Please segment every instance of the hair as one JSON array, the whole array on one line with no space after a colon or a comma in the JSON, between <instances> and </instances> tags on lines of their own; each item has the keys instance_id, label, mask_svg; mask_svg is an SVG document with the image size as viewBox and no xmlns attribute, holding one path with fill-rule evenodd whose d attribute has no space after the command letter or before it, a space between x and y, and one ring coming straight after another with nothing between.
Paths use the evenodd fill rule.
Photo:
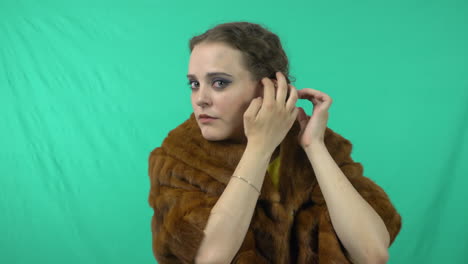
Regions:
<instances>
[{"instance_id":1,"label":"hair","mask_svg":"<svg viewBox=\"0 0 468 264\"><path fill-rule=\"evenodd\" d=\"M276 72L279 71L285 75L288 85L291 83L290 78L295 82L295 78L289 74L289 64L288 59L278 36L259 24L246 22L231 22L217 25L200 35L195 36L190 39L189 48L191 53L196 45L202 42L221 42L233 48L241 51L243 55L242 61L247 70L251 73L251 77L254 81L258 81L265 77L272 79L276 79Z\"/></svg>"}]
</instances>

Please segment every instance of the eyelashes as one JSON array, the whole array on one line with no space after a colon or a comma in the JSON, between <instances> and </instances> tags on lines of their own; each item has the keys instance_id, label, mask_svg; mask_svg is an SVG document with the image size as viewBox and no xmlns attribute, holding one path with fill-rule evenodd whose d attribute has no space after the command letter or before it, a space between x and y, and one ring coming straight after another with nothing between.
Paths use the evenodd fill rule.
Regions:
<instances>
[{"instance_id":1,"label":"eyelashes","mask_svg":"<svg viewBox=\"0 0 468 264\"><path fill-rule=\"evenodd\" d=\"M221 87L215 87L219 89L220 89L224 88L232 82L230 81L221 79L217 79L212 82L215 83L217 82L220 83L224 83L224 85L219 86ZM189 80L187 84L189 85L189 89L194 90L192 89L196 89L192 87L192 84L197 81L191 80Z\"/></svg>"}]
</instances>

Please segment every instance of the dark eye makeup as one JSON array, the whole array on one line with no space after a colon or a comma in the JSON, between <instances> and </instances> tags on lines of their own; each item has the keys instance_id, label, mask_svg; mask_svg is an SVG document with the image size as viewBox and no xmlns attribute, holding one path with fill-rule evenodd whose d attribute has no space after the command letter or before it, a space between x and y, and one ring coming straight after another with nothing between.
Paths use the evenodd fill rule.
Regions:
<instances>
[{"instance_id":1,"label":"dark eye makeup","mask_svg":"<svg viewBox=\"0 0 468 264\"><path fill-rule=\"evenodd\" d=\"M232 82L224 79L215 79L214 78L213 83L219 82L220 83L224 83L224 85L219 86L221 87L215 87L221 89L226 87L229 83L230 83ZM195 89L193 88L192 87L192 83L197 81L194 80L190 80L188 81L189 89Z\"/></svg>"}]
</instances>

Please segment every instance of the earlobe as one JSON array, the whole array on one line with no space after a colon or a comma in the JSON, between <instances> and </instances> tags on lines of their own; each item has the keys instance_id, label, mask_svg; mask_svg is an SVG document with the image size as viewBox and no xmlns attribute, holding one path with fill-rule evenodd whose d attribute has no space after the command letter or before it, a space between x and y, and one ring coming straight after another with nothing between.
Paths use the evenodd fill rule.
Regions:
<instances>
[{"instance_id":1,"label":"earlobe","mask_svg":"<svg viewBox=\"0 0 468 264\"><path fill-rule=\"evenodd\" d=\"M263 99L263 93L264 89L263 85L261 81L259 81L255 89L256 89L255 92L255 98L258 97L262 97Z\"/></svg>"}]
</instances>

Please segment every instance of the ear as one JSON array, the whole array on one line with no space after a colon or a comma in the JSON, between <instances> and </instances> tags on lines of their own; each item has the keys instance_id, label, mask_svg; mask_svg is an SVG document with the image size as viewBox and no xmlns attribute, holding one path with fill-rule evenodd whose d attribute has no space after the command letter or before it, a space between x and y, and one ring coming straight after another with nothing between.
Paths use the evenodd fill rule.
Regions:
<instances>
[{"instance_id":1,"label":"ear","mask_svg":"<svg viewBox=\"0 0 468 264\"><path fill-rule=\"evenodd\" d=\"M262 97L263 99L264 86L260 79L255 88L254 95L255 93L255 97L254 98L258 97Z\"/></svg>"},{"instance_id":2,"label":"ear","mask_svg":"<svg viewBox=\"0 0 468 264\"><path fill-rule=\"evenodd\" d=\"M262 97L263 99L264 86L261 80L260 79L257 83L256 87L255 94L256 97ZM277 82L276 78L268 78L275 83L276 86ZM275 89L275 93L276 95L276 91Z\"/></svg>"}]
</instances>

